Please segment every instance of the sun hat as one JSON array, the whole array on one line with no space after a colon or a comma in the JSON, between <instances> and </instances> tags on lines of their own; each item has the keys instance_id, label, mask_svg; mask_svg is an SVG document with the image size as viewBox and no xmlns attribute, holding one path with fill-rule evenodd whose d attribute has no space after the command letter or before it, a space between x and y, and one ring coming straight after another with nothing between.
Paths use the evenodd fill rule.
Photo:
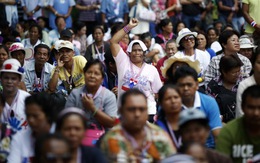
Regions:
<instances>
[{"instance_id":1,"label":"sun hat","mask_svg":"<svg viewBox=\"0 0 260 163\"><path fill-rule=\"evenodd\" d=\"M179 126L181 126L193 120L205 120L205 122L208 122L208 120L205 114L205 113L198 109L185 109L187 110L183 110L180 114L179 119Z\"/></svg>"},{"instance_id":2,"label":"sun hat","mask_svg":"<svg viewBox=\"0 0 260 163\"><path fill-rule=\"evenodd\" d=\"M16 73L20 75L21 75L22 79L24 75L24 68L22 68L20 62L16 59L7 59L3 64L2 69L0 71L0 75L3 72Z\"/></svg>"},{"instance_id":3,"label":"sun hat","mask_svg":"<svg viewBox=\"0 0 260 163\"><path fill-rule=\"evenodd\" d=\"M69 41L61 41L58 47L58 51L59 50L62 48L66 48L70 49L74 51L74 47L73 43L72 43Z\"/></svg>"},{"instance_id":4,"label":"sun hat","mask_svg":"<svg viewBox=\"0 0 260 163\"><path fill-rule=\"evenodd\" d=\"M133 44L138 43L141 47L143 51L146 51L147 49L146 45L140 40L133 40L133 42L132 40L128 46L127 51L128 52L132 52L132 48Z\"/></svg>"},{"instance_id":5,"label":"sun hat","mask_svg":"<svg viewBox=\"0 0 260 163\"><path fill-rule=\"evenodd\" d=\"M62 41L65 41L63 40L58 40L56 41L55 42L53 48L57 50L58 51L59 46Z\"/></svg>"},{"instance_id":6,"label":"sun hat","mask_svg":"<svg viewBox=\"0 0 260 163\"><path fill-rule=\"evenodd\" d=\"M200 62L197 60L194 61L189 58L190 57L183 56L180 54L178 53L173 56L172 56L165 61L163 67L161 67L161 70L163 77L166 77L166 73L169 68L170 68L173 63L178 62L182 62L186 63L191 67L196 70L197 73L199 74L201 70L200 66Z\"/></svg>"},{"instance_id":7,"label":"sun hat","mask_svg":"<svg viewBox=\"0 0 260 163\"><path fill-rule=\"evenodd\" d=\"M240 47L241 49L250 48L254 48L255 47L253 43L251 42L249 38L241 38L239 39Z\"/></svg>"},{"instance_id":8,"label":"sun hat","mask_svg":"<svg viewBox=\"0 0 260 163\"><path fill-rule=\"evenodd\" d=\"M176 40L176 43L179 48L180 45L179 44L180 42L185 36L192 35L195 37L197 37L197 32L192 32L187 28L183 28L180 32L179 30L178 36Z\"/></svg>"}]
</instances>

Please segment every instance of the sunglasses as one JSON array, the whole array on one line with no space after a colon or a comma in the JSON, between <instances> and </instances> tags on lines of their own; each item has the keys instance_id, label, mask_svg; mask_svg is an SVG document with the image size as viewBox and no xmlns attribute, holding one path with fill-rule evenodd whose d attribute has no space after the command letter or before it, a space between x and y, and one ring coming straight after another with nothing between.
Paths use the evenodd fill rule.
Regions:
<instances>
[{"instance_id":1,"label":"sunglasses","mask_svg":"<svg viewBox=\"0 0 260 163\"><path fill-rule=\"evenodd\" d=\"M188 36L187 36L182 39L186 42L189 41L194 41L195 39L196 38L192 35Z\"/></svg>"}]
</instances>

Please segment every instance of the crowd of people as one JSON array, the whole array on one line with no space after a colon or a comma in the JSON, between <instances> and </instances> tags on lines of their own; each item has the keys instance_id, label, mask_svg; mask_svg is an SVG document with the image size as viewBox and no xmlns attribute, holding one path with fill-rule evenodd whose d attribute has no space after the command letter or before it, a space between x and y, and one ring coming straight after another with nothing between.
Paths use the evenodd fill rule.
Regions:
<instances>
[{"instance_id":1,"label":"crowd of people","mask_svg":"<svg viewBox=\"0 0 260 163\"><path fill-rule=\"evenodd\" d=\"M64 163L115 162L122 163L129 162L144 163L151 162L220 163L255 163L260 161L260 23L259 4L257 0L100 0L0 0L0 144L0 163L44 163L49 162Z\"/></svg>"}]
</instances>

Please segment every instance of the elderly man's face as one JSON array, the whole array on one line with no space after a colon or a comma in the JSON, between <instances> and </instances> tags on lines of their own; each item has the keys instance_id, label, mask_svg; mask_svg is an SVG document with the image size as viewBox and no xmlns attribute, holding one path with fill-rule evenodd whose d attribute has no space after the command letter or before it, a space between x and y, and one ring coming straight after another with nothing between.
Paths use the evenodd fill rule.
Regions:
<instances>
[{"instance_id":1,"label":"elderly man's face","mask_svg":"<svg viewBox=\"0 0 260 163\"><path fill-rule=\"evenodd\" d=\"M128 132L133 133L141 131L145 125L148 118L148 113L147 102L145 98L141 95L131 95L127 97L125 103L120 110L120 113L122 117L122 121L121 121L123 126Z\"/></svg>"}]
</instances>

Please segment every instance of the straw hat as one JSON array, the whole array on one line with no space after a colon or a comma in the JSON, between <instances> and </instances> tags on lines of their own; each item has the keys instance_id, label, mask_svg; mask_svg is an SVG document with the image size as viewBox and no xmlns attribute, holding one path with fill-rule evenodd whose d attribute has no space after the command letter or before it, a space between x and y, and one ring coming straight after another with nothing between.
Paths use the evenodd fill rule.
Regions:
<instances>
[{"instance_id":1,"label":"straw hat","mask_svg":"<svg viewBox=\"0 0 260 163\"><path fill-rule=\"evenodd\" d=\"M169 68L170 68L173 63L178 62L182 62L186 63L191 67L195 69L197 73L200 73L201 70L199 61L197 60L194 61L189 58L190 57L183 56L177 53L173 56L172 56L169 58L164 62L164 66L162 68L161 66L161 71L163 76L166 77L166 73Z\"/></svg>"}]
</instances>

